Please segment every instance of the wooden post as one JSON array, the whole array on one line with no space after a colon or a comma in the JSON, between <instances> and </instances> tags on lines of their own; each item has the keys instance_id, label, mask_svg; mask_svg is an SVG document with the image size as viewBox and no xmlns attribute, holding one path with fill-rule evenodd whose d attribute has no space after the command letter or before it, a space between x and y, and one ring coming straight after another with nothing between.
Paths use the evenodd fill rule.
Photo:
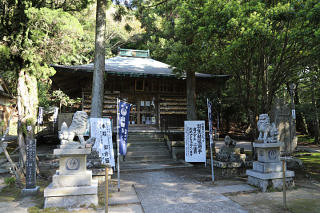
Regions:
<instances>
[{"instance_id":1,"label":"wooden post","mask_svg":"<svg viewBox=\"0 0 320 213\"><path fill-rule=\"evenodd\" d=\"M283 180L283 201L284 209L287 209L286 198L286 182L285 167L285 158L282 159L282 164Z\"/></svg>"},{"instance_id":2,"label":"wooden post","mask_svg":"<svg viewBox=\"0 0 320 213\"><path fill-rule=\"evenodd\" d=\"M109 168L107 165L105 168L105 213L108 213L108 178Z\"/></svg>"}]
</instances>

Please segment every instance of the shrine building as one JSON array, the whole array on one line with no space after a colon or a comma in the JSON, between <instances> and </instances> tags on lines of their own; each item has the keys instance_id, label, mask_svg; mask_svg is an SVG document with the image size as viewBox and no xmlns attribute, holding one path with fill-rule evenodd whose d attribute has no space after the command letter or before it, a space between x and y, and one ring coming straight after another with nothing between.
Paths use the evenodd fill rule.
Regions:
<instances>
[{"instance_id":1,"label":"shrine building","mask_svg":"<svg viewBox=\"0 0 320 213\"><path fill-rule=\"evenodd\" d=\"M120 98L132 104L133 104L130 114L130 126L145 127L154 127L159 128L165 119L169 127L183 127L187 114L186 91L186 81L185 76L178 75L174 73L173 69L170 65L151 59L149 51L143 50L120 49L119 55L105 60L105 70L106 76L104 90L104 99L103 116L108 117L113 117L114 122L116 115L116 99ZM78 97L82 98L82 109L90 115L92 81L94 66L93 62L91 64L71 66L57 65L51 65L57 72L52 78L52 83L53 89L59 89L68 95L73 98ZM216 75L200 73L196 73L196 93L199 94L204 91L221 89L230 75Z\"/></svg>"}]
</instances>

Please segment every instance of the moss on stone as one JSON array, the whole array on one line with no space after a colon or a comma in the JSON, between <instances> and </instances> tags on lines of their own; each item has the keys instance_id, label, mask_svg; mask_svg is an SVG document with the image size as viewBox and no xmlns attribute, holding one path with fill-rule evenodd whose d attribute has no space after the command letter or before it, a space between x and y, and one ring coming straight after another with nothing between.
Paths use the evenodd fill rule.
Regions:
<instances>
[{"instance_id":1,"label":"moss on stone","mask_svg":"<svg viewBox=\"0 0 320 213\"><path fill-rule=\"evenodd\" d=\"M28 213L67 213L68 211L66 209L62 208L49 208L41 209L38 207L32 207L28 208Z\"/></svg>"}]
</instances>

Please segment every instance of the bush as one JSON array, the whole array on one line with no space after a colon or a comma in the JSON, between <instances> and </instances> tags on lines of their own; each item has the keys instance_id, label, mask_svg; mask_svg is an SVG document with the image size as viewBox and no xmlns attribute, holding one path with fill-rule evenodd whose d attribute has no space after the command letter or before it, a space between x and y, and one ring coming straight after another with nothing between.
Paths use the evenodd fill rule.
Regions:
<instances>
[{"instance_id":1,"label":"bush","mask_svg":"<svg viewBox=\"0 0 320 213\"><path fill-rule=\"evenodd\" d=\"M5 184L9 186L10 186L14 185L16 181L15 177L6 177L4 180Z\"/></svg>"}]
</instances>

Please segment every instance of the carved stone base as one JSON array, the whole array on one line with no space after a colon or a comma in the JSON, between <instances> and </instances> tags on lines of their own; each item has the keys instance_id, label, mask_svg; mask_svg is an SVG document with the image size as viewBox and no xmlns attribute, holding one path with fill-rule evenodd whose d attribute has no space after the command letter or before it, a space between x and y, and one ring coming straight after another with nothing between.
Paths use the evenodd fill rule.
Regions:
<instances>
[{"instance_id":1,"label":"carved stone base","mask_svg":"<svg viewBox=\"0 0 320 213\"><path fill-rule=\"evenodd\" d=\"M98 182L93 180L92 179L92 171L88 171L86 167L86 156L91 153L91 149L77 144L68 143L60 146L60 149L55 149L54 154L59 156L59 169L53 177L53 181L49 186L45 188L44 193L45 201L44 208L53 207L62 207L66 208L73 207L81 207L88 206L92 204L97 205L98 203Z\"/></svg>"},{"instance_id":2,"label":"carved stone base","mask_svg":"<svg viewBox=\"0 0 320 213\"><path fill-rule=\"evenodd\" d=\"M45 201L44 208L57 207L67 208L86 207L90 206L92 204L96 206L98 205L98 196L96 195L74 195L72 196L65 196L49 197L45 198Z\"/></svg>"},{"instance_id":3,"label":"carved stone base","mask_svg":"<svg viewBox=\"0 0 320 213\"><path fill-rule=\"evenodd\" d=\"M61 207L65 208L74 207L79 207L88 206L91 204L98 205L98 198L97 194L98 186L98 181L93 180L89 186L66 187L55 187L51 183L46 189L45 187L44 193L45 201L44 208L55 207Z\"/></svg>"},{"instance_id":4,"label":"carved stone base","mask_svg":"<svg viewBox=\"0 0 320 213\"><path fill-rule=\"evenodd\" d=\"M283 180L278 178L279 179L262 179L251 176L248 176L248 184L253 185L261 189L262 192L266 192L268 188L269 189L274 188L272 189L282 190L283 184ZM290 177L286 178L286 186L287 188L291 188L294 187L294 182L293 177Z\"/></svg>"}]
</instances>

